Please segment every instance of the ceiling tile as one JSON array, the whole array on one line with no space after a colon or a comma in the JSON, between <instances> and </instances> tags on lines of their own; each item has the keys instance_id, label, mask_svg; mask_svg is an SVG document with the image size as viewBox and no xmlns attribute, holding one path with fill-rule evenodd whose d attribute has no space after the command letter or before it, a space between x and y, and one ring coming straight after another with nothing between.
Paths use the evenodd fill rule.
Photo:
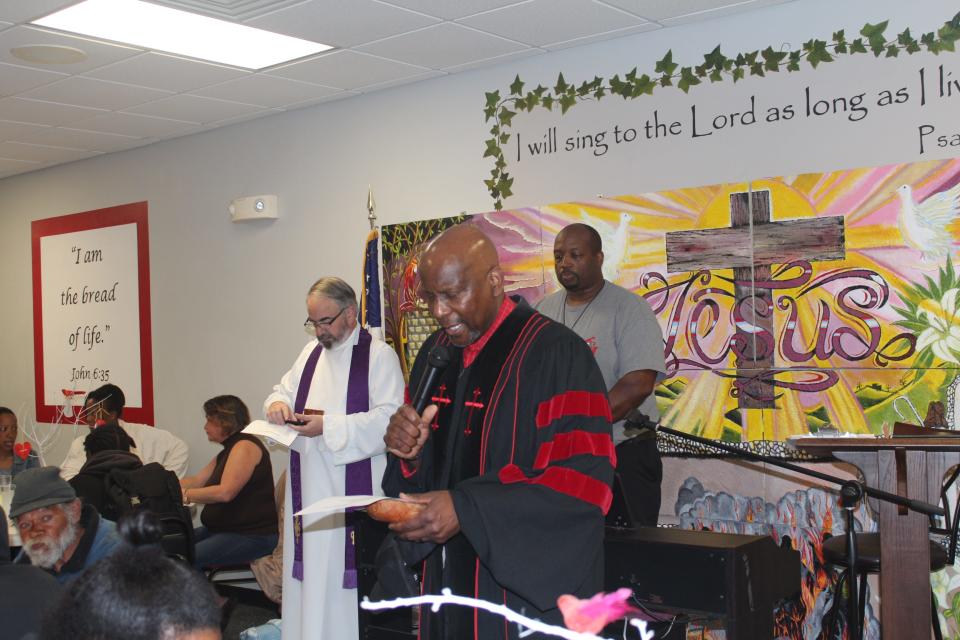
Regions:
<instances>
[{"instance_id":1,"label":"ceiling tile","mask_svg":"<svg viewBox=\"0 0 960 640\"><path fill-rule=\"evenodd\" d=\"M348 47L411 31L438 22L436 18L426 16L371 0L309 0L304 3L249 20L245 24L337 47Z\"/></svg>"},{"instance_id":2,"label":"ceiling tile","mask_svg":"<svg viewBox=\"0 0 960 640\"><path fill-rule=\"evenodd\" d=\"M85 74L86 76L179 93L249 75L247 71L150 52Z\"/></svg>"},{"instance_id":3,"label":"ceiling tile","mask_svg":"<svg viewBox=\"0 0 960 640\"><path fill-rule=\"evenodd\" d=\"M13 159L9 159L0 157L0 174L7 174L12 175L15 173L19 173L37 168L39 168L40 163L36 162L32 162Z\"/></svg>"},{"instance_id":4,"label":"ceiling tile","mask_svg":"<svg viewBox=\"0 0 960 640\"><path fill-rule=\"evenodd\" d=\"M140 138L114 134L59 127L54 128L47 128L14 138L18 141L38 144L67 147L86 150L106 152L119 150L140 144Z\"/></svg>"},{"instance_id":5,"label":"ceiling tile","mask_svg":"<svg viewBox=\"0 0 960 640\"><path fill-rule=\"evenodd\" d=\"M14 97L0 100L0 119L37 124L54 125L61 125L89 117L102 112L101 110L49 102L30 100Z\"/></svg>"},{"instance_id":6,"label":"ceiling tile","mask_svg":"<svg viewBox=\"0 0 960 640\"><path fill-rule=\"evenodd\" d=\"M677 17L665 18L658 21L665 26L676 26L682 24L693 22L704 21L721 17L726 15L735 14L778 4L783 4L794 0L748 0L747 2L733 3L724 3L720 6L690 13L683 15L675 14Z\"/></svg>"},{"instance_id":7,"label":"ceiling tile","mask_svg":"<svg viewBox=\"0 0 960 640\"><path fill-rule=\"evenodd\" d=\"M340 50L316 58L271 70L269 74L345 89L352 89L387 82L421 74L429 70L422 67L409 65L353 51Z\"/></svg>"},{"instance_id":8,"label":"ceiling tile","mask_svg":"<svg viewBox=\"0 0 960 640\"><path fill-rule=\"evenodd\" d=\"M554 43L544 47L549 50L557 50L617 38L623 37L638 33L647 32L664 28L658 23L652 22L648 22L637 26L628 27L607 32L592 35L563 42Z\"/></svg>"},{"instance_id":9,"label":"ceiling tile","mask_svg":"<svg viewBox=\"0 0 960 640\"><path fill-rule=\"evenodd\" d=\"M0 120L0 140L18 140L25 136L36 134L50 128L47 126Z\"/></svg>"},{"instance_id":10,"label":"ceiling tile","mask_svg":"<svg viewBox=\"0 0 960 640\"><path fill-rule=\"evenodd\" d=\"M175 137L196 129L196 124L192 122L185 122L134 114L115 112L105 114L73 123L73 128L145 138L154 138Z\"/></svg>"},{"instance_id":11,"label":"ceiling tile","mask_svg":"<svg viewBox=\"0 0 960 640\"><path fill-rule=\"evenodd\" d=\"M438 69L446 68L510 53L529 48L525 45L484 33L452 23L441 24L358 47L358 50L416 65Z\"/></svg>"},{"instance_id":12,"label":"ceiling tile","mask_svg":"<svg viewBox=\"0 0 960 640\"><path fill-rule=\"evenodd\" d=\"M496 65L515 60L541 55L546 52L540 49L529 48L524 50L484 60L480 60L444 69L449 73L456 73L476 68Z\"/></svg>"},{"instance_id":13,"label":"ceiling tile","mask_svg":"<svg viewBox=\"0 0 960 640\"><path fill-rule=\"evenodd\" d=\"M367 93L393 87L420 81L439 76L446 75L444 71L429 70L418 75L391 80L359 88L356 90L362 93Z\"/></svg>"},{"instance_id":14,"label":"ceiling tile","mask_svg":"<svg viewBox=\"0 0 960 640\"><path fill-rule=\"evenodd\" d=\"M193 94L268 107L277 107L326 97L341 92L339 89L301 82L276 76L257 74L194 91Z\"/></svg>"},{"instance_id":15,"label":"ceiling tile","mask_svg":"<svg viewBox=\"0 0 960 640\"><path fill-rule=\"evenodd\" d=\"M265 110L225 119L217 122L206 123L200 126L200 130L210 130L243 122L273 115L277 115L286 112L280 109L267 109Z\"/></svg>"},{"instance_id":16,"label":"ceiling tile","mask_svg":"<svg viewBox=\"0 0 960 640\"><path fill-rule=\"evenodd\" d=\"M69 73L80 73L136 55L142 51L134 48L114 45L25 26L19 26L0 32L0 61L33 68ZM72 47L84 51L88 56L86 60L76 63L55 65L30 63L13 57L11 49L25 45L55 45Z\"/></svg>"},{"instance_id":17,"label":"ceiling tile","mask_svg":"<svg viewBox=\"0 0 960 640\"><path fill-rule=\"evenodd\" d=\"M2 142L0 146L0 157L13 157L17 159L47 163L54 162L68 162L100 153L95 151L36 145L13 142Z\"/></svg>"},{"instance_id":18,"label":"ceiling tile","mask_svg":"<svg viewBox=\"0 0 960 640\"><path fill-rule=\"evenodd\" d=\"M112 110L120 110L167 96L169 92L84 77L75 76L30 91L21 95L24 97L75 105Z\"/></svg>"},{"instance_id":19,"label":"ceiling tile","mask_svg":"<svg viewBox=\"0 0 960 640\"><path fill-rule=\"evenodd\" d=\"M12 95L68 77L68 75L39 69L0 63L0 96Z\"/></svg>"},{"instance_id":20,"label":"ceiling tile","mask_svg":"<svg viewBox=\"0 0 960 640\"><path fill-rule=\"evenodd\" d=\"M273 4L271 13L248 19L247 24L346 48L298 61L260 73L70 35L20 23L45 15L78 0L0 0L0 178L99 153L117 151L301 108L473 68L503 64L559 48L572 47L667 26L739 13L792 0L282 0ZM10 48L30 44L67 45L86 51L88 60L70 65L33 65L11 57ZM174 0L183 3L230 5L241 8L232 15L250 17L249 4L265 5L275 0Z\"/></svg>"},{"instance_id":21,"label":"ceiling tile","mask_svg":"<svg viewBox=\"0 0 960 640\"><path fill-rule=\"evenodd\" d=\"M0 19L14 23L27 22L47 15L69 5L75 4L78 0L3 0L0 4Z\"/></svg>"},{"instance_id":22,"label":"ceiling tile","mask_svg":"<svg viewBox=\"0 0 960 640\"><path fill-rule=\"evenodd\" d=\"M751 0L601 0L605 3L649 20L658 21L665 19L730 5L741 4Z\"/></svg>"},{"instance_id":23,"label":"ceiling tile","mask_svg":"<svg viewBox=\"0 0 960 640\"><path fill-rule=\"evenodd\" d=\"M132 113L192 122L200 124L213 122L228 119L262 110L262 108L255 105L244 104L191 95L182 94L165 98L144 104L125 110L126 113Z\"/></svg>"},{"instance_id":24,"label":"ceiling tile","mask_svg":"<svg viewBox=\"0 0 960 640\"><path fill-rule=\"evenodd\" d=\"M571 40L595 34L638 25L644 23L642 19L601 4L579 0L531 0L528 2L496 10L459 20L463 24L534 46L542 46Z\"/></svg>"},{"instance_id":25,"label":"ceiling tile","mask_svg":"<svg viewBox=\"0 0 960 640\"><path fill-rule=\"evenodd\" d=\"M518 3L525 0L459 0L452 2L448 0L384 0L388 4L417 11L449 20L460 18Z\"/></svg>"},{"instance_id":26,"label":"ceiling tile","mask_svg":"<svg viewBox=\"0 0 960 640\"><path fill-rule=\"evenodd\" d=\"M342 91L335 94L325 97L312 100L308 100L300 103L288 104L283 107L283 111L290 111L344 99L358 95L361 93L357 91Z\"/></svg>"}]
</instances>

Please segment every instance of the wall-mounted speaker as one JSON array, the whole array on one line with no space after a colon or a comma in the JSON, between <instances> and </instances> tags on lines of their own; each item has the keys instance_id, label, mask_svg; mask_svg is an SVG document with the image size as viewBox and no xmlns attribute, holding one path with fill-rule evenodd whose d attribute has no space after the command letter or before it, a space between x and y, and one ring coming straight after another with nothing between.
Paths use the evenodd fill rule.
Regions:
<instances>
[{"instance_id":1,"label":"wall-mounted speaker","mask_svg":"<svg viewBox=\"0 0 960 640\"><path fill-rule=\"evenodd\" d=\"M253 220L272 219L278 218L278 196L274 195L259 195L238 198L232 201L229 207L232 222L237 222Z\"/></svg>"}]
</instances>

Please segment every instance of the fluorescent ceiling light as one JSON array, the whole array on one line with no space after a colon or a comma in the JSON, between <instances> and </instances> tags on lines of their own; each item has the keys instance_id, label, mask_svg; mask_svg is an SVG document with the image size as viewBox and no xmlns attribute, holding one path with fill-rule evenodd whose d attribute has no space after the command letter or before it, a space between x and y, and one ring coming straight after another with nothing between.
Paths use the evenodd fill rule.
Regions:
<instances>
[{"instance_id":1,"label":"fluorescent ceiling light","mask_svg":"<svg viewBox=\"0 0 960 640\"><path fill-rule=\"evenodd\" d=\"M247 26L136 0L87 0L32 22L37 25L132 45L250 69L260 69L327 50L333 47Z\"/></svg>"}]
</instances>

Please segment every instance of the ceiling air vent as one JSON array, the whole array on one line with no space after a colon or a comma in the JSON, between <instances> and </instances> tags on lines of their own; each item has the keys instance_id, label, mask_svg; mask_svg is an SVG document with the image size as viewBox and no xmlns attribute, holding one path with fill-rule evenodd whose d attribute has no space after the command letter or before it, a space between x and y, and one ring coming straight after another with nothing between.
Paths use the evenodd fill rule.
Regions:
<instances>
[{"instance_id":1,"label":"ceiling air vent","mask_svg":"<svg viewBox=\"0 0 960 640\"><path fill-rule=\"evenodd\" d=\"M303 0L151 0L155 4L164 5L172 8L185 10L216 18L237 22L244 21L303 2Z\"/></svg>"}]
</instances>

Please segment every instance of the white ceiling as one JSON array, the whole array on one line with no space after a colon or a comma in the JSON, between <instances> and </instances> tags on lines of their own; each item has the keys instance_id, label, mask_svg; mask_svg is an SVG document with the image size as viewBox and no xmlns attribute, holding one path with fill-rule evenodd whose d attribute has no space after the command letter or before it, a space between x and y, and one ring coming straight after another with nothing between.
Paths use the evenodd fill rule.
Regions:
<instances>
[{"instance_id":1,"label":"white ceiling","mask_svg":"<svg viewBox=\"0 0 960 640\"><path fill-rule=\"evenodd\" d=\"M153 1L335 46L332 51L257 72L211 64L152 51L76 37L27 25L30 21L77 2L73 0L0 0L0 178L109 152L117 151L302 107L554 50L781 3L790 0L157 0ZM26 45L64 45L85 51L87 60L71 64L33 64L14 57L10 49Z\"/></svg>"}]
</instances>

